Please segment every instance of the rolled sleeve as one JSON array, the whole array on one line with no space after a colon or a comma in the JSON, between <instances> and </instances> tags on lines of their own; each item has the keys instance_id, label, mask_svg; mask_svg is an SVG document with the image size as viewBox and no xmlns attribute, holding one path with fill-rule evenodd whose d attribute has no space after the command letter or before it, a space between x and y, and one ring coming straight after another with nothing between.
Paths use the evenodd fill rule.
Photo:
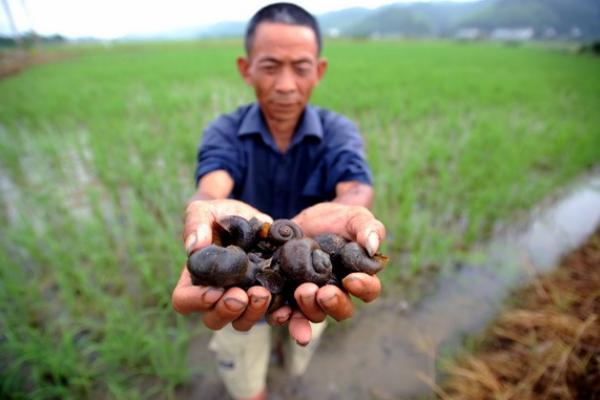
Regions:
<instances>
[{"instance_id":1,"label":"rolled sleeve","mask_svg":"<svg viewBox=\"0 0 600 400\"><path fill-rule=\"evenodd\" d=\"M236 184L242 180L242 158L240 152L240 147L236 145L237 136L235 130L223 130L218 121L205 129L202 140L197 155L197 165L195 173L196 185L204 175L217 170L225 170L230 174Z\"/></svg>"},{"instance_id":2,"label":"rolled sleeve","mask_svg":"<svg viewBox=\"0 0 600 400\"><path fill-rule=\"evenodd\" d=\"M334 133L327 152L327 164L328 170L326 187L331 191L334 191L337 184L343 182L358 181L372 186L372 175L364 155L364 143L355 125L347 119L342 117L337 117L332 132Z\"/></svg>"}]
</instances>

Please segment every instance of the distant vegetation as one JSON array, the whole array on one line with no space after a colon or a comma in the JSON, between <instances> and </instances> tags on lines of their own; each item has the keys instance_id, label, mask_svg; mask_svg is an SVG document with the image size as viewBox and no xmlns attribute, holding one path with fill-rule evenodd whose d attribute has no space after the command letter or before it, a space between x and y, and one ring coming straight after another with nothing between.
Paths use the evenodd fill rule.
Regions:
<instances>
[{"instance_id":1,"label":"distant vegetation","mask_svg":"<svg viewBox=\"0 0 600 400\"><path fill-rule=\"evenodd\" d=\"M392 35L413 36L451 36L463 28L477 28L488 34L499 28L533 28L537 37L590 39L600 37L600 2L593 0L483 0L471 3L455 3L449 2L429 3L396 4L373 10L364 9L351 13L352 23L342 22L347 16L344 12L326 14L320 17L325 30L349 36Z\"/></svg>"},{"instance_id":2,"label":"distant vegetation","mask_svg":"<svg viewBox=\"0 0 600 400\"><path fill-rule=\"evenodd\" d=\"M59 35L54 35L44 36L38 35L32 32L28 32L20 37L21 44L26 47L30 47L36 43L51 44L65 43L66 37ZM18 41L14 37L4 36L0 36L0 48L7 47L17 47Z\"/></svg>"},{"instance_id":3,"label":"distant vegetation","mask_svg":"<svg viewBox=\"0 0 600 400\"><path fill-rule=\"evenodd\" d=\"M336 36L365 37L377 36L440 37L454 37L464 28L475 28L479 30L482 37L489 36L497 28L533 28L533 37L562 40L566 39L589 40L600 37L600 2L596 0L481 0L467 3L446 2L424 3L398 3L370 10L366 8L350 8L324 14L317 16L325 34ZM195 31L197 36L210 37L237 36L241 35L245 26L244 22L226 22Z\"/></svg>"}]
</instances>

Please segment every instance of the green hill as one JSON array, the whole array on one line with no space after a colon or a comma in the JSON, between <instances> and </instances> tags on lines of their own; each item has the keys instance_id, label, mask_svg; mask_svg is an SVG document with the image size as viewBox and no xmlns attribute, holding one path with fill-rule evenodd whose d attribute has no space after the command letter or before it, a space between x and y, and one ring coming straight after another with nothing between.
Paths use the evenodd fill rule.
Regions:
<instances>
[{"instance_id":1,"label":"green hill","mask_svg":"<svg viewBox=\"0 0 600 400\"><path fill-rule=\"evenodd\" d=\"M496 0L488 3L486 7L470 16L461 22L460 26L478 27L482 29L489 30L500 27L533 27L538 33L550 29L555 30L557 34L562 35L570 33L574 29L580 30L581 36L587 38L600 38L600 1L594 0Z\"/></svg>"},{"instance_id":2,"label":"green hill","mask_svg":"<svg viewBox=\"0 0 600 400\"><path fill-rule=\"evenodd\" d=\"M456 3L452 2L396 4L379 8L371 11L358 20L339 27L342 34L353 36L387 35L420 36L446 36L451 35L461 28L473 27L489 32L497 28L521 28L530 27L534 29L538 37L548 30L554 31L557 37L571 36L575 31L582 39L600 38L600 1L596 0L482 0L469 3Z\"/></svg>"},{"instance_id":3,"label":"green hill","mask_svg":"<svg viewBox=\"0 0 600 400\"><path fill-rule=\"evenodd\" d=\"M481 8L484 2L466 3L442 2L444 3L425 3L397 4L379 8L361 20L345 29L344 33L353 36L367 36L373 34L415 36L442 35L447 34L460 21Z\"/></svg>"}]
</instances>

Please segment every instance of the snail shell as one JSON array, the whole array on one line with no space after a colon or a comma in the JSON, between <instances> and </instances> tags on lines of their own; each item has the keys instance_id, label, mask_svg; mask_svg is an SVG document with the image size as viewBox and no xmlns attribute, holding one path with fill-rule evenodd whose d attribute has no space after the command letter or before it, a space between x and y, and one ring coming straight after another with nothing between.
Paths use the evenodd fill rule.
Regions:
<instances>
[{"instance_id":1,"label":"snail shell","mask_svg":"<svg viewBox=\"0 0 600 400\"><path fill-rule=\"evenodd\" d=\"M292 239L302 238L304 236L302 230L297 224L290 220L284 219L276 220L271 224L268 235L268 239L275 244L280 245L287 242Z\"/></svg>"},{"instance_id":2,"label":"snail shell","mask_svg":"<svg viewBox=\"0 0 600 400\"><path fill-rule=\"evenodd\" d=\"M332 261L335 264L343 248L348 242L346 239L339 235L329 233L331 234L323 234L315 236L314 239L319 245L320 248L329 255Z\"/></svg>"},{"instance_id":3,"label":"snail shell","mask_svg":"<svg viewBox=\"0 0 600 400\"><path fill-rule=\"evenodd\" d=\"M349 272L361 272L373 275L377 273L383 269L388 260L387 256L376 254L373 258L369 257L366 251L356 242L348 242L342 249L339 255L342 267Z\"/></svg>"},{"instance_id":4,"label":"snail shell","mask_svg":"<svg viewBox=\"0 0 600 400\"><path fill-rule=\"evenodd\" d=\"M298 282L312 282L320 286L326 284L332 277L332 266L331 261L328 255L320 249L316 241L310 238L304 238L300 239L293 239L285 243L278 254L278 263L283 274L291 280Z\"/></svg>"},{"instance_id":5,"label":"snail shell","mask_svg":"<svg viewBox=\"0 0 600 400\"><path fill-rule=\"evenodd\" d=\"M247 275L250 264L248 257L242 249L236 246L223 247L215 245L210 245L191 254L188 259L187 266L192 278L193 285L203 285L221 287L237 286L242 285L246 282Z\"/></svg>"},{"instance_id":6,"label":"snail shell","mask_svg":"<svg viewBox=\"0 0 600 400\"><path fill-rule=\"evenodd\" d=\"M225 246L233 245L240 247L246 251L250 250L256 241L256 226L254 226L248 221L242 217L235 215L231 215L217 221L214 225L214 231L216 234L214 239L215 243Z\"/></svg>"}]
</instances>

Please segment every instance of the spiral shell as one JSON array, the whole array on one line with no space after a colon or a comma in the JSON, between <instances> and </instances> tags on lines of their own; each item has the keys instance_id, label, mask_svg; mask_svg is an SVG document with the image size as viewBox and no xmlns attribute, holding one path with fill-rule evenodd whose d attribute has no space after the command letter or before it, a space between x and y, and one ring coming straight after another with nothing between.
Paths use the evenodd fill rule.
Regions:
<instances>
[{"instance_id":1,"label":"spiral shell","mask_svg":"<svg viewBox=\"0 0 600 400\"><path fill-rule=\"evenodd\" d=\"M326 253L319 249L317 242L309 238L302 238L300 239L293 239L285 243L280 252L278 261L283 274L290 279L296 282L312 282L320 286L328 282L332 277L332 272L333 268L329 257Z\"/></svg>"},{"instance_id":2,"label":"spiral shell","mask_svg":"<svg viewBox=\"0 0 600 400\"><path fill-rule=\"evenodd\" d=\"M297 224L290 220L284 219L279 219L274 221L271 225L269 230L268 239L275 244L281 245L289 241L289 240L301 238L304 236L302 230Z\"/></svg>"}]
</instances>

